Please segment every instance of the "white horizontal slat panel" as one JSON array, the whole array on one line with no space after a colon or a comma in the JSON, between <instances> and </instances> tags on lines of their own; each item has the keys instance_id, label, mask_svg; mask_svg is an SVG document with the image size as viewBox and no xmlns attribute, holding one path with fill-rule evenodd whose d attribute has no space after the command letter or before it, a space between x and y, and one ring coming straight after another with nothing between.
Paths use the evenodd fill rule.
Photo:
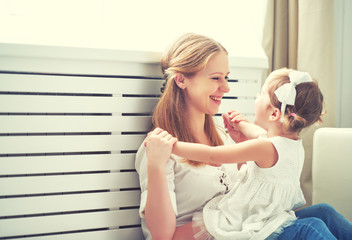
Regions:
<instances>
[{"instance_id":1,"label":"white horizontal slat panel","mask_svg":"<svg viewBox=\"0 0 352 240\"><path fill-rule=\"evenodd\" d=\"M30 194L53 193L65 192L86 191L127 188L139 188L138 174L135 172L120 172L118 173L85 174L70 175L66 175L23 177L18 177L0 178L0 195L17 195Z\"/></svg>"},{"instance_id":2,"label":"white horizontal slat panel","mask_svg":"<svg viewBox=\"0 0 352 240\"><path fill-rule=\"evenodd\" d=\"M254 68L249 66L247 67L238 67L230 66L230 73L229 75L230 79L245 80L254 80L256 81L262 79L263 69L261 68ZM259 83L259 87L261 84L262 83Z\"/></svg>"},{"instance_id":3,"label":"white horizontal slat panel","mask_svg":"<svg viewBox=\"0 0 352 240\"><path fill-rule=\"evenodd\" d=\"M131 94L144 94L161 95L160 88L162 85L163 80L141 79L137 79L133 78L129 79L125 78L107 77L93 77L65 76L43 75L8 74L0 74L0 91L27 92L38 92L61 93L79 93L102 94L112 94L116 93Z\"/></svg>"},{"instance_id":4,"label":"white horizontal slat panel","mask_svg":"<svg viewBox=\"0 0 352 240\"><path fill-rule=\"evenodd\" d=\"M46 153L76 152L114 151L129 150L134 150L138 149L143 140L146 135L83 135L77 136L68 135L64 136L12 136L0 137L0 154Z\"/></svg>"},{"instance_id":5,"label":"white horizontal slat panel","mask_svg":"<svg viewBox=\"0 0 352 240\"><path fill-rule=\"evenodd\" d=\"M112 208L116 209L122 207L132 207L139 206L140 196L140 190L136 190L132 191L107 192L99 193L87 193L81 194L40 196L29 197L9 198L0 198L0 216L28 215L31 214L54 213L62 212L77 211L100 209L108 209Z\"/></svg>"},{"instance_id":6,"label":"white horizontal slat panel","mask_svg":"<svg viewBox=\"0 0 352 240\"><path fill-rule=\"evenodd\" d=\"M11 115L2 115L0 118L0 133L36 133L69 132L124 132L133 131L138 132L145 131L149 131L151 126L151 116L43 116Z\"/></svg>"},{"instance_id":7,"label":"white horizontal slat panel","mask_svg":"<svg viewBox=\"0 0 352 240\"><path fill-rule=\"evenodd\" d=\"M101 230L97 231L81 232L75 233L46 236L41 236L21 238L16 238L16 240L34 240L32 239L41 240L58 240L56 239L65 240L144 240L144 237L142 231L140 227L134 227L132 228L114 229L110 230L102 231Z\"/></svg>"},{"instance_id":8,"label":"white horizontal slat panel","mask_svg":"<svg viewBox=\"0 0 352 240\"><path fill-rule=\"evenodd\" d=\"M260 89L258 83L253 81L240 81L238 82L229 82L228 84L230 89L229 93L226 93L225 96L245 97L251 96L255 97L258 92L260 92Z\"/></svg>"},{"instance_id":9,"label":"white horizontal slat panel","mask_svg":"<svg viewBox=\"0 0 352 240\"><path fill-rule=\"evenodd\" d=\"M133 209L131 210L122 210L91 213L87 213L73 214L38 217L22 218L0 219L0 237L9 236L17 236L34 234L47 233L93 229L118 226L123 225L135 225L140 224L140 218L138 213L138 209Z\"/></svg>"},{"instance_id":10,"label":"white horizontal slat panel","mask_svg":"<svg viewBox=\"0 0 352 240\"><path fill-rule=\"evenodd\" d=\"M243 114L254 113L254 99L223 99L219 109L219 113L225 113L229 111L230 110L234 110L238 111Z\"/></svg>"},{"instance_id":11,"label":"white horizontal slat panel","mask_svg":"<svg viewBox=\"0 0 352 240\"><path fill-rule=\"evenodd\" d=\"M89 74L118 75L147 76L161 76L160 62L155 64L127 62L121 61L113 61L95 60L97 61L83 59L81 60L61 59L33 57L11 56L0 56L0 60L1 70L6 71L33 72L38 72L72 74L81 74L85 75Z\"/></svg>"},{"instance_id":12,"label":"white horizontal slat panel","mask_svg":"<svg viewBox=\"0 0 352 240\"><path fill-rule=\"evenodd\" d=\"M0 157L0 175L14 175L31 174L50 173L54 173L98 171L110 170L110 171L135 169L134 161L135 163L135 154L90 154L88 155L68 155L48 156L44 156Z\"/></svg>"},{"instance_id":13,"label":"white horizontal slat panel","mask_svg":"<svg viewBox=\"0 0 352 240\"><path fill-rule=\"evenodd\" d=\"M21 95L0 95L0 112L18 112L55 113L150 113L158 101L158 98L134 98L112 97L98 97L76 96L43 96Z\"/></svg>"}]
</instances>

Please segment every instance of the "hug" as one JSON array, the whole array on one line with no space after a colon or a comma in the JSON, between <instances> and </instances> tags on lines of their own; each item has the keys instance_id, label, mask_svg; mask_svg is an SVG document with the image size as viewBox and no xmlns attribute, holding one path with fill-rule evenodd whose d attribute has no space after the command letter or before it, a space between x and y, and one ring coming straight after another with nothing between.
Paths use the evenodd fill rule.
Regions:
<instances>
[{"instance_id":1,"label":"hug","mask_svg":"<svg viewBox=\"0 0 352 240\"><path fill-rule=\"evenodd\" d=\"M243 115L234 109L223 115L224 124L226 131L215 124L213 117L218 112L222 97L229 91L228 78L229 73L228 52L221 44L205 36L189 33L180 37L163 55L161 65L165 80L162 95L153 113L153 129L139 148L136 157L136 169L139 175L141 191L140 215L142 219L142 228L146 239L326 239L347 239L352 233L352 224L332 207L327 204L319 204L300 209L305 203L299 180L304 161L304 151L299 134L301 130L321 121L324 114L323 97L318 85L308 73L289 69L275 70L269 75L256 99L254 123L250 123ZM227 143L230 137L237 144Z\"/></svg>"}]
</instances>

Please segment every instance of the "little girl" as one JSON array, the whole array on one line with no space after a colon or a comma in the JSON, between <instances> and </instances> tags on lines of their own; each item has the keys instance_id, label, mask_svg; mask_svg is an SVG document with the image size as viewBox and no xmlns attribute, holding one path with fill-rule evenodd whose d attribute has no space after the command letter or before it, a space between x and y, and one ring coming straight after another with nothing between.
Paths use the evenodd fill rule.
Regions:
<instances>
[{"instance_id":1,"label":"little girl","mask_svg":"<svg viewBox=\"0 0 352 240\"><path fill-rule=\"evenodd\" d=\"M233 117L236 113L230 114L227 124L230 132L238 131L245 135L249 140L237 144L231 145L212 147L203 144L180 142L174 144L172 152L184 158L215 165L221 163L244 163L238 173L238 181L227 194L217 196L210 200L201 211L193 216L192 226L194 235L187 238L202 239L261 239L272 238L278 235L282 229L295 221L296 217L293 210L304 205L306 201L300 188L300 177L304 160L304 151L299 134L301 130L321 120L323 104L323 97L316 83L311 78L308 73L287 69L273 71L266 80L255 102L255 125L244 121L236 121ZM165 135L170 142L170 136Z\"/></svg>"}]
</instances>

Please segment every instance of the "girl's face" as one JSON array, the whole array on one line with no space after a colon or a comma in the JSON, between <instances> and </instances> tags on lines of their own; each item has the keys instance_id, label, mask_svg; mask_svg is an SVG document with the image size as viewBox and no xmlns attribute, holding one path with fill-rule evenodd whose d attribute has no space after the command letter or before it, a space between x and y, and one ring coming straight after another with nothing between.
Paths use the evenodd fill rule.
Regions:
<instances>
[{"instance_id":1,"label":"girl's face","mask_svg":"<svg viewBox=\"0 0 352 240\"><path fill-rule=\"evenodd\" d=\"M266 80L262 88L260 94L259 92L255 101L255 114L254 123L267 130L267 123L268 123L272 108L269 94L268 89L268 84L270 80L270 75Z\"/></svg>"},{"instance_id":2,"label":"girl's face","mask_svg":"<svg viewBox=\"0 0 352 240\"><path fill-rule=\"evenodd\" d=\"M187 107L190 112L211 114L215 114L218 112L222 97L225 93L229 92L228 80L229 68L228 57L225 52L222 51L212 56L209 61L205 68L196 73L197 74L190 78L185 78L186 86L185 90L186 102Z\"/></svg>"}]
</instances>

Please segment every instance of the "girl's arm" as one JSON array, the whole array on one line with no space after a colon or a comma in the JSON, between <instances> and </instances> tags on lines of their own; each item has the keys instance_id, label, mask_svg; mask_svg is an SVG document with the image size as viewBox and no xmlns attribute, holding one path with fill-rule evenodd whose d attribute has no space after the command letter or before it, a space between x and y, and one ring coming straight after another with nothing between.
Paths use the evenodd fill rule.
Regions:
<instances>
[{"instance_id":1,"label":"girl's arm","mask_svg":"<svg viewBox=\"0 0 352 240\"><path fill-rule=\"evenodd\" d=\"M214 163L241 163L249 161L255 161L259 167L266 168L271 167L275 165L278 159L278 155L276 149L270 141L266 139L254 139L232 145L229 145L212 147L205 145L196 143L192 143L180 142L175 143L172 152L175 154L188 159L196 161L203 162L207 164Z\"/></svg>"},{"instance_id":2,"label":"girl's arm","mask_svg":"<svg viewBox=\"0 0 352 240\"><path fill-rule=\"evenodd\" d=\"M255 139L259 137L267 134L267 131L255 124L247 122L242 121L238 123L238 127L241 132L249 139Z\"/></svg>"}]
</instances>

